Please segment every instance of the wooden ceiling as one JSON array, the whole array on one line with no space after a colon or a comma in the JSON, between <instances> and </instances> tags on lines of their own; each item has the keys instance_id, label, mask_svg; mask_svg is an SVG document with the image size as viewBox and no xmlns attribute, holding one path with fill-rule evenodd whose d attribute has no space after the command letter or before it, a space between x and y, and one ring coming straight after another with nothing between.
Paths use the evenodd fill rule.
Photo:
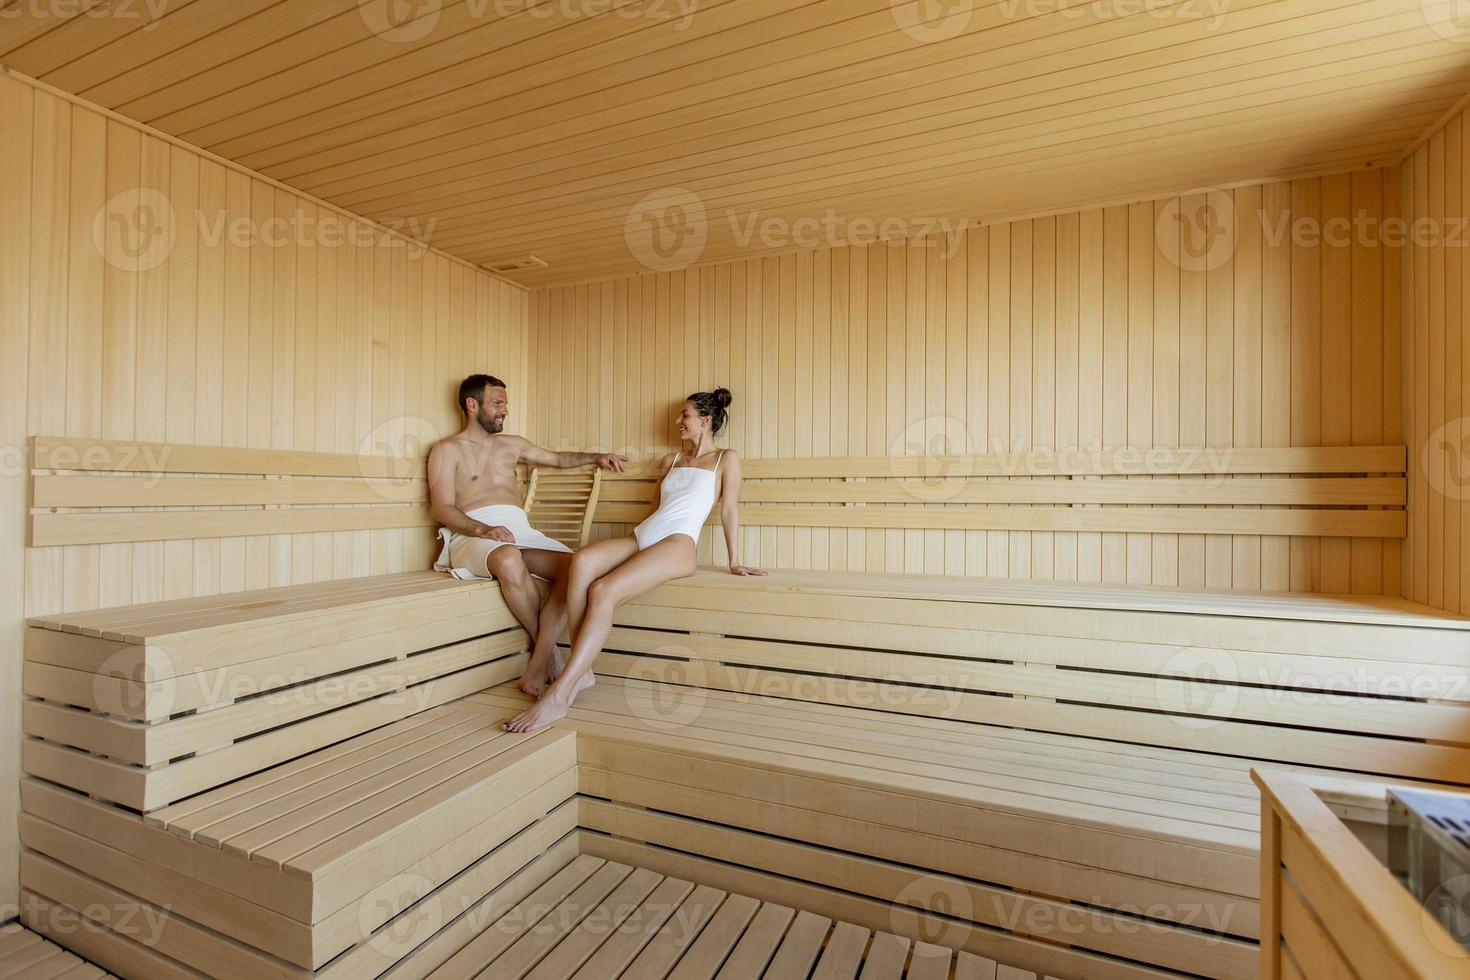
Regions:
<instances>
[{"instance_id":1,"label":"wooden ceiling","mask_svg":"<svg viewBox=\"0 0 1470 980\"><path fill-rule=\"evenodd\" d=\"M1453 21L1454 0L303 0L0 0L0 63L391 226L413 218L433 245L477 264L535 254L551 264L508 276L529 285L578 281L813 244L864 240L871 225L922 231L925 219L994 220L1258 179L1327 172L1390 163L1470 89L1470 25Z\"/></svg>"}]
</instances>

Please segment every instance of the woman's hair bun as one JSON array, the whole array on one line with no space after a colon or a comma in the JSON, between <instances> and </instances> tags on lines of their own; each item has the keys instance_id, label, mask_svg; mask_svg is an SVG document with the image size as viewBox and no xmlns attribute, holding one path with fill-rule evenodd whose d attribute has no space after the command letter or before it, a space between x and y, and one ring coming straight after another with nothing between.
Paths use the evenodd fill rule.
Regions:
<instances>
[{"instance_id":1,"label":"woman's hair bun","mask_svg":"<svg viewBox=\"0 0 1470 980\"><path fill-rule=\"evenodd\" d=\"M687 400L693 404L700 415L710 417L712 421L712 432L718 434L726 424L728 414L727 410L733 401L729 390L722 387L710 392L698 392L691 395Z\"/></svg>"}]
</instances>

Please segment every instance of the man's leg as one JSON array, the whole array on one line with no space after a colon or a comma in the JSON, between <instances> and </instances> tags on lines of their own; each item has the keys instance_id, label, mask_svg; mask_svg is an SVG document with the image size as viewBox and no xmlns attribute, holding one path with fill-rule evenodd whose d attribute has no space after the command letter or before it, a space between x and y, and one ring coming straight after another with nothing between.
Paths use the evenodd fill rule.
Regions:
<instances>
[{"instance_id":1,"label":"man's leg","mask_svg":"<svg viewBox=\"0 0 1470 980\"><path fill-rule=\"evenodd\" d=\"M491 551L486 560L487 572L500 583L502 595L511 611L533 641L537 635L539 618L540 594L518 548L507 544Z\"/></svg>"},{"instance_id":2,"label":"man's leg","mask_svg":"<svg viewBox=\"0 0 1470 980\"><path fill-rule=\"evenodd\" d=\"M557 644L567 624L567 588L572 554L536 549L529 549L521 553L529 572L551 582L551 591L541 610L531 658L519 685L521 690L532 697L539 698L548 684L554 679L558 670Z\"/></svg>"}]
</instances>

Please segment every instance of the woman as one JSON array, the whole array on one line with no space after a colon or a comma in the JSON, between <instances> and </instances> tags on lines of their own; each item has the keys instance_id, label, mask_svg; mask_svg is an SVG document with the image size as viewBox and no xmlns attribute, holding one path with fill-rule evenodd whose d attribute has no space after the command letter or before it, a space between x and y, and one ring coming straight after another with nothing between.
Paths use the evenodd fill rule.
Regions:
<instances>
[{"instance_id":1,"label":"woman","mask_svg":"<svg viewBox=\"0 0 1470 980\"><path fill-rule=\"evenodd\" d=\"M736 451L716 449L714 438L725 425L732 395L722 388L689 396L676 421L683 448L662 460L657 510L628 536L594 543L575 553L567 579L567 600L572 636L571 654L563 670L545 690L537 704L506 722L507 731L534 732L564 717L577 694L595 682L590 666L607 639L617 607L668 581L692 575L696 567L696 548L702 528L717 499L733 574L744 576L767 574L740 562L738 500L741 483L740 459Z\"/></svg>"}]
</instances>

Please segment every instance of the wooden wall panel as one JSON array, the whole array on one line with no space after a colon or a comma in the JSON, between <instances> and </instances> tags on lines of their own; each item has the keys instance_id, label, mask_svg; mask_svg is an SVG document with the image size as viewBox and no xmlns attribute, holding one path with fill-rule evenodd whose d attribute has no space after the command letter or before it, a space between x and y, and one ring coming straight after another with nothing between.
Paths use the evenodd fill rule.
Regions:
<instances>
[{"instance_id":1,"label":"wooden wall panel","mask_svg":"<svg viewBox=\"0 0 1470 980\"><path fill-rule=\"evenodd\" d=\"M1251 186L968 229L953 250L939 236L909 244L825 249L537 291L531 299L533 402L525 430L552 447L617 449L643 459L669 451L677 402L690 391L728 384L736 398L724 443L749 456L866 455L1001 451L1032 447L1367 445L1401 439L1397 351L1397 264L1374 242L1314 236L1323 217L1353 218L1375 228L1399 212L1396 170L1382 170ZM1358 592L1397 591L1401 542L1221 535L759 528L746 531L746 558L773 567L864 569L1245 589ZM1223 208L1236 215L1234 248L1202 257L1188 235ZM700 560L723 561L723 542L707 534ZM599 537L627 530L601 525Z\"/></svg>"},{"instance_id":2,"label":"wooden wall panel","mask_svg":"<svg viewBox=\"0 0 1470 980\"><path fill-rule=\"evenodd\" d=\"M22 618L63 611L419 568L432 561L432 534L408 529L24 549L27 435L43 434L344 452L411 452L420 441L458 428L454 399L458 380L471 370L492 371L511 383L513 420L527 407L526 291L358 220L361 241L346 229L355 219L229 164L11 76L0 75L0 334L0 565L11 571L0 599L0 700L19 704ZM161 262L127 253L145 239L108 235L100 251L93 230L104 208L114 221L151 215L107 206L109 199L141 187L157 192L172 207L174 240ZM7 711L0 755L0 910L16 900L15 800L19 749L18 711ZM299 220L305 232L268 242L272 220ZM12 576L25 568L24 590Z\"/></svg>"},{"instance_id":3,"label":"wooden wall panel","mask_svg":"<svg viewBox=\"0 0 1470 980\"><path fill-rule=\"evenodd\" d=\"M1399 182L1413 233L1402 253L1402 287L1405 331L1398 351L1403 359L1403 414L1409 450L1409 526L1400 581L1403 596L1454 612L1470 613L1470 473L1470 307L1465 290L1470 280L1470 167L1470 121L1463 110L1452 116L1393 171Z\"/></svg>"}]
</instances>

